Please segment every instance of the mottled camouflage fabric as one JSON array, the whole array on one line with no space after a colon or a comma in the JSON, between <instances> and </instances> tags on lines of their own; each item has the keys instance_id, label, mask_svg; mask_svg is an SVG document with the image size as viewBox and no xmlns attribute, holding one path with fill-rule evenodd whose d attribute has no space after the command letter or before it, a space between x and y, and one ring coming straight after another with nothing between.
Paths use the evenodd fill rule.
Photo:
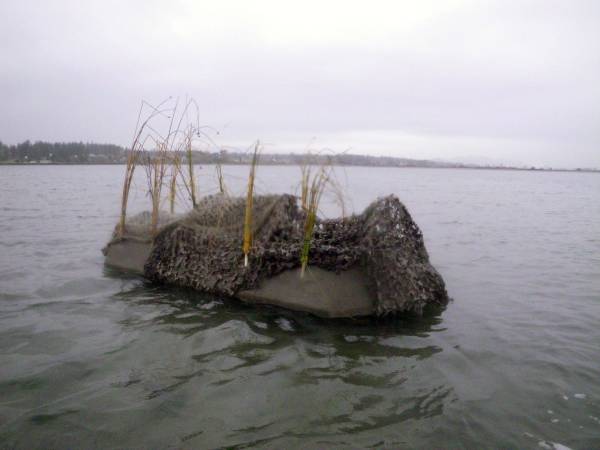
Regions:
<instances>
[{"instance_id":1,"label":"mottled camouflage fabric","mask_svg":"<svg viewBox=\"0 0 600 450\"><path fill-rule=\"evenodd\" d=\"M258 286L261 280L300 266L300 253L303 236L304 213L298 208L296 198L290 195L259 196L254 199L253 212L254 239L248 267L244 267L242 245L245 199L216 195L204 198L193 211L163 228L155 238L153 248L145 267L145 276L154 281L188 287L212 293L235 296L237 292ZM316 225L309 257L309 264L337 273L359 264L367 273L376 296L376 314L382 316L397 313L422 313L426 305L446 305L448 298L443 280L436 270L430 265L421 232L402 203L394 195L376 200L361 214L341 219L319 220Z\"/></svg>"}]
</instances>

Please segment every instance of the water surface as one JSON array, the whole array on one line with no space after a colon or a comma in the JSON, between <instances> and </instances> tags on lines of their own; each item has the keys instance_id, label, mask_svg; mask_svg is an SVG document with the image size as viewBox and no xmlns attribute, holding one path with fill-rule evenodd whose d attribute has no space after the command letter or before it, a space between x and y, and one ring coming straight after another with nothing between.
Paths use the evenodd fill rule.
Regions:
<instances>
[{"instance_id":1,"label":"water surface","mask_svg":"<svg viewBox=\"0 0 600 450\"><path fill-rule=\"evenodd\" d=\"M208 448L225 447L294 448L551 448L556 443L575 448L600 448L600 176L593 174L429 169L349 168L337 171L352 210L360 211L377 196L395 193L404 201L423 231L432 262L443 275L453 301L442 313L421 319L367 324L349 322L335 323L271 308L254 309L228 299L147 284L144 280L106 269L100 252L116 222L123 166L0 166L0 448ZM293 192L299 179L298 167L259 167L258 192ZM242 193L248 167L226 167L227 183L233 193ZM215 192L213 167L200 169L200 191ZM143 209L148 202L141 177L132 198L132 211ZM323 214L336 215L340 208L329 198Z\"/></svg>"}]
</instances>

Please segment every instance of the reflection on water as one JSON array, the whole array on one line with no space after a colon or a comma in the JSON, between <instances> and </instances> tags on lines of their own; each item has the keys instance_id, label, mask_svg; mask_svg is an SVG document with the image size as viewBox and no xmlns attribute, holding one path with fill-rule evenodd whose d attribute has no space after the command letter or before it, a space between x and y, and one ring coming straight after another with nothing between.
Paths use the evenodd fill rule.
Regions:
<instances>
[{"instance_id":1,"label":"reflection on water","mask_svg":"<svg viewBox=\"0 0 600 450\"><path fill-rule=\"evenodd\" d=\"M101 251L116 221L122 167L0 167L5 185L0 218L0 448L482 448L534 448L558 442L573 448L600 448L600 245L596 226L600 221L600 177L587 174L552 174L445 170L348 168L352 202L359 211L376 196L394 192L400 195L423 230L430 257L445 279L453 300L444 311L431 311L422 319L329 321L276 308L254 308L231 299L210 296L188 290L150 285L140 278L105 268ZM296 168L262 168L261 175L275 192L290 191ZM232 192L242 191L245 167L226 167ZM145 200L142 187L133 198L133 209ZM82 197L72 186L79 186L94 198Z\"/></svg>"},{"instance_id":2,"label":"reflection on water","mask_svg":"<svg viewBox=\"0 0 600 450\"><path fill-rule=\"evenodd\" d=\"M220 299L183 289L152 286L142 280L106 272L124 287L104 300L109 311L117 307L123 314L112 334L119 342L94 357L53 363L40 372L0 385L4 409L12 405L15 416L6 418L2 434L13 443L28 446L43 434L44 426L55 428L59 433L75 427L78 434L98 433L105 427L118 429L128 414L135 414L139 425L145 420L171 423L167 428L147 430L144 435L161 444L177 445L174 436L187 446L218 446L224 440L238 446L271 444L276 447L292 445L296 442L312 442L316 445L332 445L348 433L365 435L364 444L376 445L369 435L406 421L418 421L442 414L446 403L452 400L452 389L439 380L435 385L418 387L421 369L418 364L442 352L442 347L421 340L442 329L440 312L418 319L392 320L351 320L329 321L276 308L253 308L231 299ZM69 331L49 332L45 337L45 353L63 345L60 335L69 340ZM35 304L36 309L64 308L60 303ZM69 441L57 436L56 444ZM45 398L33 397L39 392ZM101 438L102 445L111 443Z\"/></svg>"},{"instance_id":3,"label":"reflection on water","mask_svg":"<svg viewBox=\"0 0 600 450\"><path fill-rule=\"evenodd\" d=\"M251 308L231 300L217 300L194 293L155 287L138 286L118 296L122 299L146 304L154 302L170 306L160 314L127 323L127 327L142 327L151 320L153 329L181 337L189 342L179 347L182 371L142 384L148 399L172 393L189 383L201 389L207 398L218 398L220 408L226 410L225 403L235 411L243 402L251 411L241 414L246 420L230 432L231 441L243 444L262 444L290 437L289 427L298 428L297 439L306 433L312 436L334 436L339 433L364 432L402 421L434 416L442 412L444 399L450 394L450 389L439 387L413 395L384 395L376 393L400 387L410 376L414 359L425 359L442 350L438 347L429 345L403 345L392 340L404 336L422 336L434 331L441 319L437 316L415 321L372 323L349 321L327 322L308 315L297 314L274 308ZM201 436L184 436L185 441L196 439L206 443L210 431L204 430ZM306 397L309 393L320 401L306 410ZM256 439L268 432L274 435L269 439ZM249 386L257 386L258 392L247 393Z\"/></svg>"}]
</instances>

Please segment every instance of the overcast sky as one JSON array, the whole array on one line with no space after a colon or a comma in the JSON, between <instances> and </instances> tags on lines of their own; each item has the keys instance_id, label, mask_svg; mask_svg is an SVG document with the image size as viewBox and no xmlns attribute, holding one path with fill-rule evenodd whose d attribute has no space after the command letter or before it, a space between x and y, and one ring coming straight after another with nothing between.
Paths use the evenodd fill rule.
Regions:
<instances>
[{"instance_id":1,"label":"overcast sky","mask_svg":"<svg viewBox=\"0 0 600 450\"><path fill-rule=\"evenodd\" d=\"M157 103L169 96L193 96L200 105L202 122L220 129L219 144L247 147L256 137L270 144L269 151L301 150L314 138L314 146L352 152L422 158L485 160L563 167L600 166L600 0L440 1L222 1L11 1L0 1L0 140L10 144L25 140L110 142L127 145L132 136L141 99Z\"/></svg>"}]
</instances>

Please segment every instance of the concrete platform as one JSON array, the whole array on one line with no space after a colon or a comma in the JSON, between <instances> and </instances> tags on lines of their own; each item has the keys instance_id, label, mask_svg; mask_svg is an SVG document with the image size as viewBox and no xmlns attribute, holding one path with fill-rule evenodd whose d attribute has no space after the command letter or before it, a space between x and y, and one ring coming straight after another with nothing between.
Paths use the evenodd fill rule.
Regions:
<instances>
[{"instance_id":1,"label":"concrete platform","mask_svg":"<svg viewBox=\"0 0 600 450\"><path fill-rule=\"evenodd\" d=\"M129 239L125 239L120 241L112 243L104 249L105 259L105 264L111 267L132 272L143 275L144 271L144 266L150 254L152 246L152 242L146 242Z\"/></svg>"},{"instance_id":2,"label":"concrete platform","mask_svg":"<svg viewBox=\"0 0 600 450\"><path fill-rule=\"evenodd\" d=\"M262 282L259 288L237 292L236 297L248 304L274 305L292 310L310 313L323 318L344 318L373 315L375 298L368 290L368 280L363 271L357 267L338 274L308 265L304 278L300 278L300 269L289 270ZM111 267L140 275L144 275L144 267L152 248L152 243L128 238L112 243L104 249L105 264Z\"/></svg>"},{"instance_id":3,"label":"concrete platform","mask_svg":"<svg viewBox=\"0 0 600 450\"><path fill-rule=\"evenodd\" d=\"M239 292L237 297L246 303L275 305L292 310L307 312L323 318L343 318L363 316L368 316L374 314L374 298L367 288L368 284L367 277L361 269L355 268L345 271L338 274L315 267L308 266L304 278L300 278L300 269L290 270L264 281L258 289L248 290Z\"/></svg>"}]
</instances>

